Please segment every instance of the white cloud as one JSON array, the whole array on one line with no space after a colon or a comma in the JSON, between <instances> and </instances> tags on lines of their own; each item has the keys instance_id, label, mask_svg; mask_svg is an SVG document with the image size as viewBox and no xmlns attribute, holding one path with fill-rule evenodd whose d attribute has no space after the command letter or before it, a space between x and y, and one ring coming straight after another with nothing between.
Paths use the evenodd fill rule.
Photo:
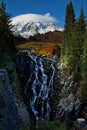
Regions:
<instances>
[{"instance_id":1,"label":"white cloud","mask_svg":"<svg viewBox=\"0 0 87 130\"><path fill-rule=\"evenodd\" d=\"M50 22L55 23L57 22L57 19L54 17L49 14L51 13L48 13L44 15L36 14L25 14L17 16L12 18L12 22L13 24L23 22L21 21L26 22L40 22L44 24L46 24Z\"/></svg>"}]
</instances>

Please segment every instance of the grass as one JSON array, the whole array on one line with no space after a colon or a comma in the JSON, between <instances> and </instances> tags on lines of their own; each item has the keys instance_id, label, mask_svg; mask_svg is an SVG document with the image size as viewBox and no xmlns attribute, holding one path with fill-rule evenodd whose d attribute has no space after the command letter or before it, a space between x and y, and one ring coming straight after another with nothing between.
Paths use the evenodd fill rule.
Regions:
<instances>
[{"instance_id":1,"label":"grass","mask_svg":"<svg viewBox=\"0 0 87 130\"><path fill-rule=\"evenodd\" d=\"M39 121L39 127L38 128L32 127L29 128L23 125L21 128L21 130L67 130L66 125L64 122L56 121L46 122L48 121L42 120L44 121Z\"/></svg>"},{"instance_id":2,"label":"grass","mask_svg":"<svg viewBox=\"0 0 87 130\"><path fill-rule=\"evenodd\" d=\"M40 54L47 56L48 56L52 55L53 51L57 49L56 45L53 43L47 43L37 42L39 43L35 42L25 42L27 43L17 45L16 47L19 48L24 49L29 48L33 49L34 52Z\"/></svg>"},{"instance_id":3,"label":"grass","mask_svg":"<svg viewBox=\"0 0 87 130\"><path fill-rule=\"evenodd\" d=\"M39 130L66 130L66 124L64 122L62 123L58 121L53 121L49 122L42 120L44 121L40 121L39 124L39 128L36 129Z\"/></svg>"}]
</instances>

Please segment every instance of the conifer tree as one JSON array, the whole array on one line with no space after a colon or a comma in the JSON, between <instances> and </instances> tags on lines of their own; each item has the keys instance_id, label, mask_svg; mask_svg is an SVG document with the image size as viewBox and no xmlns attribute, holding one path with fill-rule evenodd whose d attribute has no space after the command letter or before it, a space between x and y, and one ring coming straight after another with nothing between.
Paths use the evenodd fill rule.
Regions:
<instances>
[{"instance_id":1,"label":"conifer tree","mask_svg":"<svg viewBox=\"0 0 87 130\"><path fill-rule=\"evenodd\" d=\"M11 44L12 40L12 36L11 27L12 27L10 17L5 11L6 10L6 6L3 0L2 1L0 7L0 40L1 38L0 42L1 40L2 42L0 45L2 46L2 50L5 49L11 51L11 48L14 48L11 46L14 46L12 42Z\"/></svg>"},{"instance_id":2,"label":"conifer tree","mask_svg":"<svg viewBox=\"0 0 87 130\"><path fill-rule=\"evenodd\" d=\"M81 93L81 97L83 101L87 101L87 31L85 34L85 37L83 49L82 63L82 76L83 80L81 88L82 88L81 91L82 89Z\"/></svg>"},{"instance_id":3,"label":"conifer tree","mask_svg":"<svg viewBox=\"0 0 87 130\"><path fill-rule=\"evenodd\" d=\"M72 58L73 62L73 67L74 79L80 81L82 76L81 72L82 68L82 60L83 50L84 40L84 36L86 28L86 24L84 14L83 9L81 9L80 15L76 23L75 24L74 30L75 29L73 33L72 44L73 42L72 47L73 45L73 51L72 56L73 54L73 60Z\"/></svg>"},{"instance_id":4,"label":"conifer tree","mask_svg":"<svg viewBox=\"0 0 87 130\"><path fill-rule=\"evenodd\" d=\"M76 22L75 19L74 11L73 6L71 1L70 4L67 5L66 12L65 26L65 30L64 45L64 56L67 66L69 72L74 72L75 78L76 76L79 80L78 76L78 74L80 78L81 64L83 51L83 47L84 37L86 26L84 12L82 8L81 9L80 15L78 20Z\"/></svg>"},{"instance_id":5,"label":"conifer tree","mask_svg":"<svg viewBox=\"0 0 87 130\"><path fill-rule=\"evenodd\" d=\"M66 63L65 63L68 69L71 71L71 68L73 67L71 67L73 60L72 61L73 57L72 58L73 54L72 56L73 48L73 31L75 31L74 27L75 29L75 16L72 2L71 0L69 4L67 4L66 9L65 24L64 40L63 48L64 58L64 59Z\"/></svg>"},{"instance_id":6,"label":"conifer tree","mask_svg":"<svg viewBox=\"0 0 87 130\"><path fill-rule=\"evenodd\" d=\"M87 91L86 93L87 89L87 39L86 24L83 8L81 8L80 16L79 17L77 21L76 22L75 18L72 2L71 2L67 5L66 9L65 26L64 40L63 51L64 51L63 54L63 59L65 64L64 64L66 69L69 74L73 73L73 82L74 80L77 84L77 86L81 87L82 83L83 80L82 98L83 96L87 101Z\"/></svg>"},{"instance_id":7,"label":"conifer tree","mask_svg":"<svg viewBox=\"0 0 87 130\"><path fill-rule=\"evenodd\" d=\"M81 10L80 15L77 21L77 24L78 36L79 43L81 54L83 53L83 47L84 37L85 39L84 35L86 31L86 23L83 9L82 7Z\"/></svg>"},{"instance_id":8,"label":"conifer tree","mask_svg":"<svg viewBox=\"0 0 87 130\"><path fill-rule=\"evenodd\" d=\"M84 80L86 80L87 82L87 31L85 34L85 38L83 46L83 51L82 64L82 73Z\"/></svg>"},{"instance_id":9,"label":"conifer tree","mask_svg":"<svg viewBox=\"0 0 87 130\"><path fill-rule=\"evenodd\" d=\"M86 23L84 13L83 8L81 8L80 16L79 17L76 24L77 28L76 27L77 34L76 35L77 41L76 39L77 43L77 51L76 55L77 53L78 58L77 62L79 67L78 70L80 73L81 76L81 65L82 61L83 49L85 37L86 27Z\"/></svg>"},{"instance_id":10,"label":"conifer tree","mask_svg":"<svg viewBox=\"0 0 87 130\"><path fill-rule=\"evenodd\" d=\"M69 31L70 28L72 28L73 24L75 21L75 17L73 5L71 0L69 4L67 4L66 9L65 23L65 32Z\"/></svg>"},{"instance_id":11,"label":"conifer tree","mask_svg":"<svg viewBox=\"0 0 87 130\"><path fill-rule=\"evenodd\" d=\"M82 35L85 33L86 27L86 23L84 13L83 8L81 8L80 15L77 22L79 27L79 30Z\"/></svg>"},{"instance_id":12,"label":"conifer tree","mask_svg":"<svg viewBox=\"0 0 87 130\"><path fill-rule=\"evenodd\" d=\"M1 4L0 5L0 63L4 62L2 63L4 63L8 61L9 63L9 60L13 57L15 50L14 43L13 42L13 38L12 31L11 30L12 26L11 22L10 17L6 12L5 9L6 11L6 5L4 1L2 0Z\"/></svg>"}]
</instances>

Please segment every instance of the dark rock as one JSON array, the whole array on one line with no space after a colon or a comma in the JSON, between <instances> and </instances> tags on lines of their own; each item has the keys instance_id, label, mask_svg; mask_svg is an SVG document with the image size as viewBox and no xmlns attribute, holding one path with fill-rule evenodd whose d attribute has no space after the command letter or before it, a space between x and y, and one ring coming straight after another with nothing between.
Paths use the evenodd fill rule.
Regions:
<instances>
[{"instance_id":1,"label":"dark rock","mask_svg":"<svg viewBox=\"0 0 87 130\"><path fill-rule=\"evenodd\" d=\"M31 125L31 122L29 113L26 106L23 102L23 101L16 98L15 99L15 103L18 109L18 114L20 119L20 123L26 125L28 127L32 126Z\"/></svg>"},{"instance_id":2,"label":"dark rock","mask_svg":"<svg viewBox=\"0 0 87 130\"><path fill-rule=\"evenodd\" d=\"M17 130L19 129L18 126L19 125L18 112L17 108L14 102L14 99L12 95L13 94L12 91L11 86L10 88L9 80L7 72L3 69L0 69L0 130L12 130L16 129Z\"/></svg>"},{"instance_id":3,"label":"dark rock","mask_svg":"<svg viewBox=\"0 0 87 130\"><path fill-rule=\"evenodd\" d=\"M77 130L87 130L87 123L84 118L78 118L74 123L74 128Z\"/></svg>"}]
</instances>

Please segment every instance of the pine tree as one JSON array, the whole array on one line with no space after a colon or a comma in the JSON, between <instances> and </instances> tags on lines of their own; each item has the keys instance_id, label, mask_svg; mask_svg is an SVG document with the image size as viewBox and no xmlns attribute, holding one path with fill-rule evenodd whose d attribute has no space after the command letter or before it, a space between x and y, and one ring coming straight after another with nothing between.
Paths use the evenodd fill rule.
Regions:
<instances>
[{"instance_id":1,"label":"pine tree","mask_svg":"<svg viewBox=\"0 0 87 130\"><path fill-rule=\"evenodd\" d=\"M82 88L81 91L81 97L82 101L87 101L87 31L85 34L85 38L83 47L83 51L82 62L82 74L83 80L81 88Z\"/></svg>"},{"instance_id":2,"label":"pine tree","mask_svg":"<svg viewBox=\"0 0 87 130\"><path fill-rule=\"evenodd\" d=\"M63 51L65 63L68 70L71 71L73 59L73 54L72 56L73 48L73 33L75 29L74 30L75 26L75 16L72 2L71 0L69 4L67 4L66 9L65 24L64 40L63 48L62 52Z\"/></svg>"},{"instance_id":3,"label":"pine tree","mask_svg":"<svg viewBox=\"0 0 87 130\"><path fill-rule=\"evenodd\" d=\"M14 56L15 48L13 41L13 37L12 32L11 30L12 26L11 22L10 17L6 12L5 9L6 11L6 5L3 0L2 1L0 5L0 65L3 63L9 62L12 57Z\"/></svg>"},{"instance_id":4,"label":"pine tree","mask_svg":"<svg viewBox=\"0 0 87 130\"><path fill-rule=\"evenodd\" d=\"M86 80L87 82L87 31L85 34L85 38L83 47L83 51L82 62L82 73L84 80Z\"/></svg>"},{"instance_id":5,"label":"pine tree","mask_svg":"<svg viewBox=\"0 0 87 130\"><path fill-rule=\"evenodd\" d=\"M81 8L80 16L79 17L77 21L75 21L75 17L72 3L71 1L70 4L67 5L66 10L65 27L64 39L63 52L64 50L63 54L64 64L66 69L69 74L73 73L73 80L76 84L77 82L77 88L78 86L81 87L83 85L82 90L82 98L83 96L84 100L87 100L87 91L86 93L87 89L87 40L86 23L83 9ZM83 84L81 83L83 82Z\"/></svg>"},{"instance_id":6,"label":"pine tree","mask_svg":"<svg viewBox=\"0 0 87 130\"><path fill-rule=\"evenodd\" d=\"M82 65L81 63L82 67L82 72L81 70L82 74L81 72L83 80L81 81L83 81L81 85L81 97L82 101L87 101L87 35L86 26L86 22L84 14L83 9L81 9L80 18L79 16L78 22L79 26L78 24L79 34L79 38L80 40L79 41L82 47L81 53L82 52L81 54L82 58L81 57Z\"/></svg>"},{"instance_id":7,"label":"pine tree","mask_svg":"<svg viewBox=\"0 0 87 130\"><path fill-rule=\"evenodd\" d=\"M6 6L4 2L5 1L2 1L0 7L0 38L2 42L0 45L2 46L2 50L5 49L7 50L8 49L12 50L10 49L14 47L11 46L15 46L11 43L12 41L12 37L11 26L12 28L10 17L5 11L6 10Z\"/></svg>"},{"instance_id":8,"label":"pine tree","mask_svg":"<svg viewBox=\"0 0 87 130\"><path fill-rule=\"evenodd\" d=\"M79 47L80 45L79 50L80 48L80 53L82 56L83 51L83 47L84 39L85 38L84 35L86 31L86 23L83 9L82 7L81 10L79 18L77 21L77 25L78 35Z\"/></svg>"},{"instance_id":9,"label":"pine tree","mask_svg":"<svg viewBox=\"0 0 87 130\"><path fill-rule=\"evenodd\" d=\"M69 4L67 4L66 9L65 23L65 30L66 34L68 30L69 31L70 28L72 28L73 24L75 21L75 17L73 5L71 0Z\"/></svg>"},{"instance_id":10,"label":"pine tree","mask_svg":"<svg viewBox=\"0 0 87 130\"><path fill-rule=\"evenodd\" d=\"M85 34L86 27L86 23L84 13L83 8L81 8L80 15L77 22L80 28L79 29L79 30L82 34L82 36L84 32Z\"/></svg>"}]
</instances>

